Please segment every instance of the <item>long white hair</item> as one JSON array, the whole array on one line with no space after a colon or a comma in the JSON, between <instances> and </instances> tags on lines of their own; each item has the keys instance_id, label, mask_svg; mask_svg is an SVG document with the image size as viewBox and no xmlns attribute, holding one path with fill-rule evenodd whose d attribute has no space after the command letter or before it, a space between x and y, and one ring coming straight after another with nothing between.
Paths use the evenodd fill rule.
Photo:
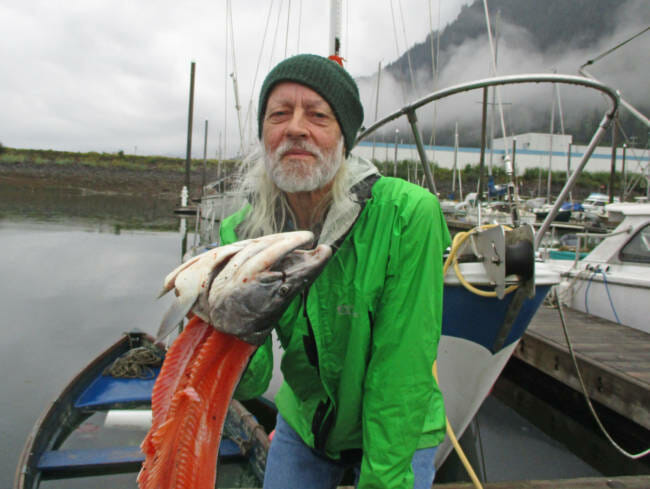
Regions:
<instances>
[{"instance_id":1,"label":"long white hair","mask_svg":"<svg viewBox=\"0 0 650 489\"><path fill-rule=\"evenodd\" d=\"M275 183L269 175L265 161L265 149L260 141L251 153L244 159L238 180L238 191L246 197L251 206L251 210L237 229L239 239L246 239L284 231L290 219L295 225L297 219L290 207L285 194ZM323 198L312 212L312 226L319 225L313 219L324 214L324 210L330 207L350 198L349 188L347 184L345 159L341 152L342 161L337 172L334 177L332 187L328 195Z\"/></svg>"}]
</instances>

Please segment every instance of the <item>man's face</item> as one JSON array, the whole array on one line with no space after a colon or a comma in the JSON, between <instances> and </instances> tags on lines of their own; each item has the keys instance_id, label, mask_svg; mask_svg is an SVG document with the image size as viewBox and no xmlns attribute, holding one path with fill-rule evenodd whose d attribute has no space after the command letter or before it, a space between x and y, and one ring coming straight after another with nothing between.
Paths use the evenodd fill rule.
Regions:
<instances>
[{"instance_id":1,"label":"man's face","mask_svg":"<svg viewBox=\"0 0 650 489\"><path fill-rule=\"evenodd\" d=\"M266 155L265 160L269 173L278 187L286 192L312 191L323 187L333 179L343 159L343 137L334 113L328 103L312 89L294 82L282 82L275 86L269 96L263 121L262 136Z\"/></svg>"}]
</instances>

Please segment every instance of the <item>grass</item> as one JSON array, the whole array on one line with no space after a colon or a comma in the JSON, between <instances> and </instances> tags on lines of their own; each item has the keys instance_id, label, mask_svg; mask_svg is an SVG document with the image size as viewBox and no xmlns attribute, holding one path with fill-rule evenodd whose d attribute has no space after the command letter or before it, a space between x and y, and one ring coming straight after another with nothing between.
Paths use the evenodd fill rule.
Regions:
<instances>
[{"instance_id":1,"label":"grass","mask_svg":"<svg viewBox=\"0 0 650 489\"><path fill-rule=\"evenodd\" d=\"M135 155L124 154L123 152L111 153L85 152L87 153L49 150L19 149L0 146L0 164L29 164L38 165L53 164L65 166L79 165L98 168L115 168L139 171L150 170L185 172L185 159L161 156ZM193 159L190 166L194 170L199 170L203 168L203 159ZM222 162L227 172L237 163L233 160L226 160ZM209 159L205 162L207 167L216 168L219 162L215 159Z\"/></svg>"}]
</instances>

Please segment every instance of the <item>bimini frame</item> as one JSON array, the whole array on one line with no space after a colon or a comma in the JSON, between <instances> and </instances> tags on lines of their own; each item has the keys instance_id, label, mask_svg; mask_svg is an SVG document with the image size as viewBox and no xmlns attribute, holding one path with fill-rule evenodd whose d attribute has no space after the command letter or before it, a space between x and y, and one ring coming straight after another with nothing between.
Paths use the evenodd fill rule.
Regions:
<instances>
[{"instance_id":1,"label":"bimini frame","mask_svg":"<svg viewBox=\"0 0 650 489\"><path fill-rule=\"evenodd\" d=\"M566 183L535 236L535 250L539 247L542 238L549 228L563 202L565 201L599 142L609 127L619 107L620 95L617 91L595 80L584 77L554 74L524 74L489 78L456 85L448 88L436 91L404 107L380 120L361 132L356 141L362 140L386 124L402 116L406 116L411 127L418 153L424 169L427 186L432 193L437 193L432 171L428 161L417 122L416 110L432 102L460 93L483 88L483 112L485 117L485 109L487 105L487 88L493 86L532 83L546 83L575 85L590 88L601 92L608 98L609 106L591 139L579 164ZM485 150L485 136L483 133L481 152L482 158Z\"/></svg>"}]
</instances>

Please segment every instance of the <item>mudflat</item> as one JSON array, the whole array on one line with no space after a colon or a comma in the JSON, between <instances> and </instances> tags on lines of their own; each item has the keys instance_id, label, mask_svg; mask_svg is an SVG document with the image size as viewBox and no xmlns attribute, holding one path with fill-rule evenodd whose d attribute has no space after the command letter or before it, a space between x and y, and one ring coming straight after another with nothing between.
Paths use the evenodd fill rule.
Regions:
<instances>
[{"instance_id":1,"label":"mudflat","mask_svg":"<svg viewBox=\"0 0 650 489\"><path fill-rule=\"evenodd\" d=\"M180 170L154 169L132 169L115 166L93 166L76 163L63 164L51 163L0 163L0 178L4 183L34 190L41 188L64 188L73 191L77 189L82 193L88 192L99 193L147 196L154 198L173 201L180 201L180 192L185 182L185 172ZM190 175L190 196L199 196L203 179L203 170L193 170ZM205 175L205 183L216 179L217 170L208 168Z\"/></svg>"}]
</instances>

